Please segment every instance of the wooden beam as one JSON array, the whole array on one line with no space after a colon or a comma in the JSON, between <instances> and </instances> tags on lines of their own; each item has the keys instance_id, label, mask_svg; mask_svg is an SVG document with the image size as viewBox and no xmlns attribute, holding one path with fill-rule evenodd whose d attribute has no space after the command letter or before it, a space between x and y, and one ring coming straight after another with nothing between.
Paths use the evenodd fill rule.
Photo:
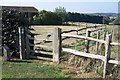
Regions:
<instances>
[{"instance_id":1,"label":"wooden beam","mask_svg":"<svg viewBox=\"0 0 120 80\"><path fill-rule=\"evenodd\" d=\"M83 52L79 52L79 51L67 48L62 48L63 51L71 53L75 55L86 57L91 58L99 59L103 61L104 61L105 57L104 56L92 54Z\"/></svg>"},{"instance_id":2,"label":"wooden beam","mask_svg":"<svg viewBox=\"0 0 120 80\"><path fill-rule=\"evenodd\" d=\"M43 48L52 50L54 48L52 47L51 47L43 45L37 44L33 44L29 43L29 46L34 46Z\"/></svg>"},{"instance_id":3,"label":"wooden beam","mask_svg":"<svg viewBox=\"0 0 120 80\"><path fill-rule=\"evenodd\" d=\"M67 34L63 33L62 36L63 37L70 37L77 38L81 39L90 40L102 43L106 43L106 41L93 38L89 37L84 37L86 36L79 35Z\"/></svg>"},{"instance_id":4,"label":"wooden beam","mask_svg":"<svg viewBox=\"0 0 120 80\"><path fill-rule=\"evenodd\" d=\"M109 60L108 62L113 64L120 65L120 61L116 60Z\"/></svg>"},{"instance_id":5,"label":"wooden beam","mask_svg":"<svg viewBox=\"0 0 120 80\"><path fill-rule=\"evenodd\" d=\"M112 39L112 35L110 34L108 35L106 35L106 39L105 50L105 58L104 65L103 74L103 78L106 78L106 71L108 64L107 66L108 62L109 58L110 59L111 48L110 44Z\"/></svg>"},{"instance_id":6,"label":"wooden beam","mask_svg":"<svg viewBox=\"0 0 120 80\"><path fill-rule=\"evenodd\" d=\"M54 60L52 58L48 58L37 56L30 56L30 58L43 60L52 61Z\"/></svg>"},{"instance_id":7,"label":"wooden beam","mask_svg":"<svg viewBox=\"0 0 120 80\"><path fill-rule=\"evenodd\" d=\"M50 55L54 55L52 53L43 51L34 50L30 50L30 52L34 53L38 53Z\"/></svg>"},{"instance_id":8,"label":"wooden beam","mask_svg":"<svg viewBox=\"0 0 120 80\"><path fill-rule=\"evenodd\" d=\"M110 43L110 45L115 46L120 46L120 43L119 43L114 42Z\"/></svg>"},{"instance_id":9,"label":"wooden beam","mask_svg":"<svg viewBox=\"0 0 120 80\"><path fill-rule=\"evenodd\" d=\"M59 56L60 58L61 48L61 29L60 28L56 28L54 29L53 40L53 62L55 62L59 63L59 58L60 60Z\"/></svg>"},{"instance_id":10,"label":"wooden beam","mask_svg":"<svg viewBox=\"0 0 120 80\"><path fill-rule=\"evenodd\" d=\"M52 42L52 40L44 39L31 37L29 36L31 35L27 35L28 38L32 40L44 41Z\"/></svg>"}]
</instances>

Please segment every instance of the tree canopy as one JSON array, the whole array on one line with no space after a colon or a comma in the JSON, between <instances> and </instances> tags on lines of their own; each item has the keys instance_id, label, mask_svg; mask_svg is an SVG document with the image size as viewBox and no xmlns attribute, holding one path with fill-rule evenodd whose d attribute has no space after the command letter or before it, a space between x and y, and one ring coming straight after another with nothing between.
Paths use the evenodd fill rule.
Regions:
<instances>
[{"instance_id":1,"label":"tree canopy","mask_svg":"<svg viewBox=\"0 0 120 80\"><path fill-rule=\"evenodd\" d=\"M65 21L67 17L67 13L65 8L63 7L62 7L58 6L60 7L55 8L54 12L61 17L63 23Z\"/></svg>"}]
</instances>

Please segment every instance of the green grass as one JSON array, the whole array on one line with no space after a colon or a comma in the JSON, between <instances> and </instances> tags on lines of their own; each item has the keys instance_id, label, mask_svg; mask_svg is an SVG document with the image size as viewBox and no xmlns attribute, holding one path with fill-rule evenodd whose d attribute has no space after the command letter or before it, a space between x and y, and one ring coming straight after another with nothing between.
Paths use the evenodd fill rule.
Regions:
<instances>
[{"instance_id":1,"label":"green grass","mask_svg":"<svg viewBox=\"0 0 120 80\"><path fill-rule=\"evenodd\" d=\"M68 68L71 67L67 65L62 63L58 64L52 63L52 62L37 60L15 60L17 61L7 62L3 62L2 67L2 78L65 78L63 79L68 78L66 79L70 78L68 79L77 78L86 78L87 75L87 78L99 78L102 77L98 74L93 72L87 73L86 72L82 73L81 70L76 68L76 70L74 67Z\"/></svg>"},{"instance_id":2,"label":"green grass","mask_svg":"<svg viewBox=\"0 0 120 80\"><path fill-rule=\"evenodd\" d=\"M66 75L67 73L62 72L62 68L54 65L43 64L38 61L34 61L35 60L31 61L23 61L9 62L3 62L2 69L3 70L2 73L2 75L3 73L2 78L68 78L68 75Z\"/></svg>"}]
</instances>

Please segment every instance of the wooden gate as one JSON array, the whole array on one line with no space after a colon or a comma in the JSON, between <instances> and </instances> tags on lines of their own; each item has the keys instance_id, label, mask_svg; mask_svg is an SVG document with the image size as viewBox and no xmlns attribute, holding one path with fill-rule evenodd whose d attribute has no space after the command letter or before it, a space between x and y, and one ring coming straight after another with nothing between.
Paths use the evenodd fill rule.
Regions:
<instances>
[{"instance_id":1,"label":"wooden gate","mask_svg":"<svg viewBox=\"0 0 120 80\"><path fill-rule=\"evenodd\" d=\"M25 30L26 32L26 58L29 59L36 59L49 60L54 62L58 62L59 64L59 55L55 53L57 53L61 51L58 46L61 46L61 40L60 42L61 35L60 37L61 29L57 28L53 30L55 31L51 31L53 32L46 34L48 35L43 35L45 36L44 40L43 38L36 38L36 35L39 36L41 36L41 34L36 34L31 33L32 29L31 30L30 28ZM43 44L47 42L50 42L51 44L50 46L46 45ZM52 38L50 41L49 37L53 37ZM38 41L39 41L39 43L35 43ZM58 33L60 34L57 34Z\"/></svg>"}]
</instances>

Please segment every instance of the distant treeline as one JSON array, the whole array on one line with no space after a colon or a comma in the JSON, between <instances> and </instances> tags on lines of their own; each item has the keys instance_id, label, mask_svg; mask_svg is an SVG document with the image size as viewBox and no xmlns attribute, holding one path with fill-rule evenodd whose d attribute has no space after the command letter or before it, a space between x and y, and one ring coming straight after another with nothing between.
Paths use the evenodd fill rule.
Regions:
<instances>
[{"instance_id":1,"label":"distant treeline","mask_svg":"<svg viewBox=\"0 0 120 80\"><path fill-rule=\"evenodd\" d=\"M63 8L59 7L60 8L56 8L54 12L43 10L39 12L37 16L35 16L33 21L32 24L43 25L60 25L65 22L84 22L93 23L102 24L103 23L108 24L109 22L109 17L105 16L104 17L102 16L87 14L76 13L70 12L65 12L67 11Z\"/></svg>"},{"instance_id":2,"label":"distant treeline","mask_svg":"<svg viewBox=\"0 0 120 80\"><path fill-rule=\"evenodd\" d=\"M103 16L90 15L86 14L74 13L68 12L67 14L68 18L67 16L66 21L75 22L84 22L93 23L97 23L102 24L103 22Z\"/></svg>"}]
</instances>

